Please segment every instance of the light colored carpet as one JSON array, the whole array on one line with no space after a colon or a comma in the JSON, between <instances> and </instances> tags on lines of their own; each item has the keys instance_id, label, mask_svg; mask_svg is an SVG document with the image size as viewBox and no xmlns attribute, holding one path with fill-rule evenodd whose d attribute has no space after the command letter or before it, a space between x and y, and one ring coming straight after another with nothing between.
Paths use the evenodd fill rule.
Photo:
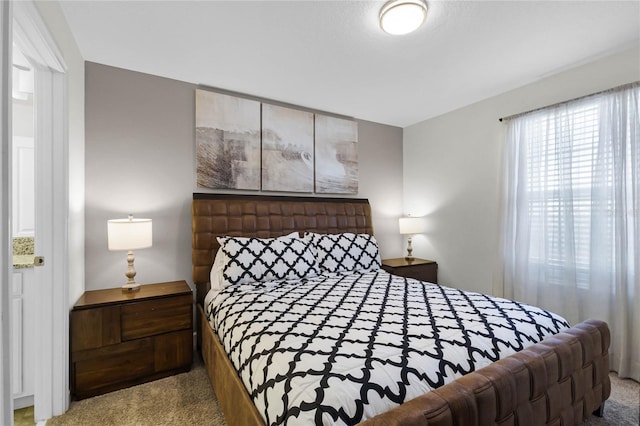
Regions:
<instances>
[{"instance_id":1,"label":"light colored carpet","mask_svg":"<svg viewBox=\"0 0 640 426\"><path fill-rule=\"evenodd\" d=\"M602 418L592 416L583 423L583 426L636 426L640 425L640 384L630 379L622 379L618 378L617 374L612 372L610 375L612 387L611 388L611 394L605 405L604 414Z\"/></svg>"},{"instance_id":2,"label":"light colored carpet","mask_svg":"<svg viewBox=\"0 0 640 426\"><path fill-rule=\"evenodd\" d=\"M144 384L71 403L70 409L65 413L47 421L47 426L165 426L188 425L227 426L202 362L197 355L191 371Z\"/></svg>"},{"instance_id":3,"label":"light colored carpet","mask_svg":"<svg viewBox=\"0 0 640 426\"><path fill-rule=\"evenodd\" d=\"M145 384L72 403L70 409L64 414L49 420L46 426L152 426L186 425L227 426L201 360L197 359L190 372L181 374ZM632 380L620 380L615 373L611 373L612 395L606 403L603 419L592 416L582 426L639 426L640 384Z\"/></svg>"}]
</instances>

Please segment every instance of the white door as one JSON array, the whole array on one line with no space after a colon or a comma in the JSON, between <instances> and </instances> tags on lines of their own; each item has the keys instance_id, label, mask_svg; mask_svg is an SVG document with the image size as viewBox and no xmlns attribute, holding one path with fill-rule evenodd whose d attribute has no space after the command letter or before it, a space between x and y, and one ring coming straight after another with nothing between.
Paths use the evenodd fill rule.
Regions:
<instances>
[{"instance_id":1,"label":"white door","mask_svg":"<svg viewBox=\"0 0 640 426\"><path fill-rule=\"evenodd\" d=\"M12 179L12 237L28 239L35 237L35 157L33 131L33 102L20 105L14 99L13 117L14 121L12 143ZM17 134L18 128L24 133L28 133L26 126L30 126L30 135L26 136ZM24 121L23 126L15 125L18 120Z\"/></svg>"},{"instance_id":2,"label":"white door","mask_svg":"<svg viewBox=\"0 0 640 426\"><path fill-rule=\"evenodd\" d=\"M64 412L68 406L69 397L68 374L68 298L67 277L68 255L67 245L68 191L67 170L68 122L65 66L61 55L34 3L28 0L17 2L0 1L0 69L7 71L6 61L11 59L12 44L22 51L34 68L35 95L34 100L35 122L34 130L35 152L35 254L45 257L45 266L34 269L35 313L32 320L36 325L34 342L33 393L36 423L43 424L46 419ZM12 275L10 257L5 248L9 243L0 248L3 284L0 294L2 324L0 336L2 354L0 424L12 426L13 392L11 388L11 354L9 336L13 327L10 308ZM12 169L5 160L9 155L0 160L0 172L3 176L0 203L0 236L3 242L11 240L11 230L2 226L12 222L12 202L5 194L11 194L12 177L5 172ZM11 115L5 100L11 100L9 79L1 78L0 84L0 126L2 148L11 153L11 126L6 123Z\"/></svg>"},{"instance_id":3,"label":"white door","mask_svg":"<svg viewBox=\"0 0 640 426\"><path fill-rule=\"evenodd\" d=\"M33 264L35 241L35 163L34 76L33 67L15 44L13 49L12 112L12 232L14 263L17 267L13 271L11 290L11 333L12 368L11 381L14 410L34 405L35 322L37 297L34 267L26 265Z\"/></svg>"},{"instance_id":4,"label":"white door","mask_svg":"<svg viewBox=\"0 0 640 426\"><path fill-rule=\"evenodd\" d=\"M33 319L35 315L34 291L34 268L14 269L11 291L12 295L11 305L12 315L11 325L12 329L11 349L12 353L12 375L11 379L14 409L18 409L34 405L34 359L35 349L34 344Z\"/></svg>"}]
</instances>

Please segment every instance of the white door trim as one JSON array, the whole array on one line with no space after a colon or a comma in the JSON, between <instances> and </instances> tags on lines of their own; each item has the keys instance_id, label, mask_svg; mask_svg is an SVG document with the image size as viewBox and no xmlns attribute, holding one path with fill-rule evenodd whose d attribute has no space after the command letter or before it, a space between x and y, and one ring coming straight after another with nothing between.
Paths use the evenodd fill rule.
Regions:
<instances>
[{"instance_id":1,"label":"white door trim","mask_svg":"<svg viewBox=\"0 0 640 426\"><path fill-rule=\"evenodd\" d=\"M34 386L35 420L39 423L64 412L69 406L68 295L67 277L68 253L68 123L66 65L51 35L32 1L15 2L13 11L15 43L35 68L35 94L34 105L36 121L35 127L36 165L36 226L35 251L36 255L45 257L45 265L36 269L38 325L36 332L36 378Z\"/></svg>"},{"instance_id":2,"label":"white door trim","mask_svg":"<svg viewBox=\"0 0 640 426\"><path fill-rule=\"evenodd\" d=\"M14 21L13 40L20 48L20 50L32 60L36 60L39 65L48 67L57 72L64 73L67 67L59 50L53 38L49 32L36 7L32 0L24 1L15 2L13 13Z\"/></svg>"},{"instance_id":3,"label":"white door trim","mask_svg":"<svg viewBox=\"0 0 640 426\"><path fill-rule=\"evenodd\" d=\"M12 40L12 2L1 1L0 6L0 179L1 196L0 201L0 350L2 356L0 362L0 424L13 425L13 400L11 386L11 373L10 328L10 300L9 287L12 271L11 213L11 112Z\"/></svg>"}]
</instances>

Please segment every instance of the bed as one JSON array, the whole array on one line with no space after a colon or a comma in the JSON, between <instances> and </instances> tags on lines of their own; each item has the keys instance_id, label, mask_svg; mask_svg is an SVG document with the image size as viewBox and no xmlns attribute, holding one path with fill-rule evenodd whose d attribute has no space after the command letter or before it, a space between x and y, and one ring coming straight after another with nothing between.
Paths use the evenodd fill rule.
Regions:
<instances>
[{"instance_id":1,"label":"bed","mask_svg":"<svg viewBox=\"0 0 640 426\"><path fill-rule=\"evenodd\" d=\"M198 319L198 341L208 374L229 425L299 424L322 423L377 425L469 425L578 424L594 412L600 413L610 392L608 369L609 331L605 323L592 320L568 328L561 318L532 307L539 317L525 321L532 330L522 335L521 326L492 324L492 314L478 314L477 306L490 303L498 310L513 309L508 303L445 287L392 276L374 268L354 273L319 274L300 283L290 281L254 286L247 284L219 291L219 295L207 301L207 308L216 303L209 315L205 314L205 299L210 292L213 262L220 247L218 237L248 237L272 239L298 233L311 233L307 236L373 235L371 212L368 200L358 199L235 195L222 194L194 194L192 207L193 249L193 279L197 289ZM292 307L278 308L287 300L294 300L296 313L301 307L307 316L342 305L337 302L322 306L327 295L344 300L356 310L365 310L364 317L375 321L375 312L366 312L367 303L355 303L351 298L367 293L401 295L397 303L385 296L400 319L395 326L409 330L426 325L410 323L421 315L401 314L404 308L413 309L414 298L439 293L458 313L448 320L463 323L473 330L479 323L524 337L502 356L496 353L511 344L500 341L500 334L492 335L493 347L471 351L469 365L462 362L449 362L451 350L461 349L452 337L447 348L438 343L442 357L440 374L428 373L428 360L417 357L421 343L407 339L395 347L401 351L381 361L379 353L374 357L378 363L394 364L394 356L418 358L417 367L395 366L402 376L395 387L383 381L360 376L352 371L381 374L377 364L363 370L344 355L364 353L368 350L358 345L360 337L346 339L351 346L328 344L326 353L316 350L326 361L301 362L301 354L282 371L261 370L265 364L275 365L274 356L289 351L266 343L270 334L278 344L290 338L278 325L267 328L265 334L254 333L257 322L247 321L247 314L263 321L271 314L290 319ZM315 387L307 382L300 388L315 395L315 405L300 397L302 404L292 412L280 402L305 392L291 389L292 378L305 379L314 372L326 382L328 377L349 393L360 393L347 402L341 394L328 410L323 398L338 391L325 392L318 400L318 389L326 389L324 385ZM407 376L422 377L434 391L424 391ZM288 346L307 345L311 338L304 332L293 333L304 340ZM336 362L335 346L345 346L340 362ZM272 358L265 361L254 355L262 351ZM218 324L221 338L213 330L210 321ZM349 374L330 370L336 366L348 370ZM428 310L434 310L443 303L432 303ZM316 296L311 302L304 302L309 294ZM387 335L392 347L396 335ZM518 311L513 317L532 315ZM322 316L310 323L322 323ZM353 380L360 386L352 389ZM335 333L351 333L350 329Z\"/></svg>"}]
</instances>

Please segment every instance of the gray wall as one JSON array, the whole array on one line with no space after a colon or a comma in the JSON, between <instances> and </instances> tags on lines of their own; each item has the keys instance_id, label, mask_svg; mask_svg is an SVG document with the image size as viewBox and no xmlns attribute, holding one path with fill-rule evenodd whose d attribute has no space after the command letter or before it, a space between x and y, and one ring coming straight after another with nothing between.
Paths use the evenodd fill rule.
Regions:
<instances>
[{"instance_id":1,"label":"gray wall","mask_svg":"<svg viewBox=\"0 0 640 426\"><path fill-rule=\"evenodd\" d=\"M190 207L192 192L207 192L195 186L194 127L196 85L94 63L87 62L85 66L85 119L86 137L85 160L85 228L86 290L117 287L125 282L126 256L125 252L109 252L107 248L106 223L108 219L126 217L128 213L153 219L153 248L135 251L136 282L147 283L186 279L191 285L191 228ZM402 129L365 121L358 121L359 140L360 186L358 197L369 198L374 213L374 227L383 258L402 254L402 240L398 233L397 220L402 211Z\"/></svg>"},{"instance_id":2,"label":"gray wall","mask_svg":"<svg viewBox=\"0 0 640 426\"><path fill-rule=\"evenodd\" d=\"M498 239L499 235L501 159L507 123L499 123L498 118L601 91L640 79L640 47L636 46L600 60L558 73L526 86L414 125L404 129L404 204L407 209L426 216L428 228L424 235L414 239L414 255L438 261L439 266L439 283L482 293L501 295L501 278Z\"/></svg>"}]
</instances>

